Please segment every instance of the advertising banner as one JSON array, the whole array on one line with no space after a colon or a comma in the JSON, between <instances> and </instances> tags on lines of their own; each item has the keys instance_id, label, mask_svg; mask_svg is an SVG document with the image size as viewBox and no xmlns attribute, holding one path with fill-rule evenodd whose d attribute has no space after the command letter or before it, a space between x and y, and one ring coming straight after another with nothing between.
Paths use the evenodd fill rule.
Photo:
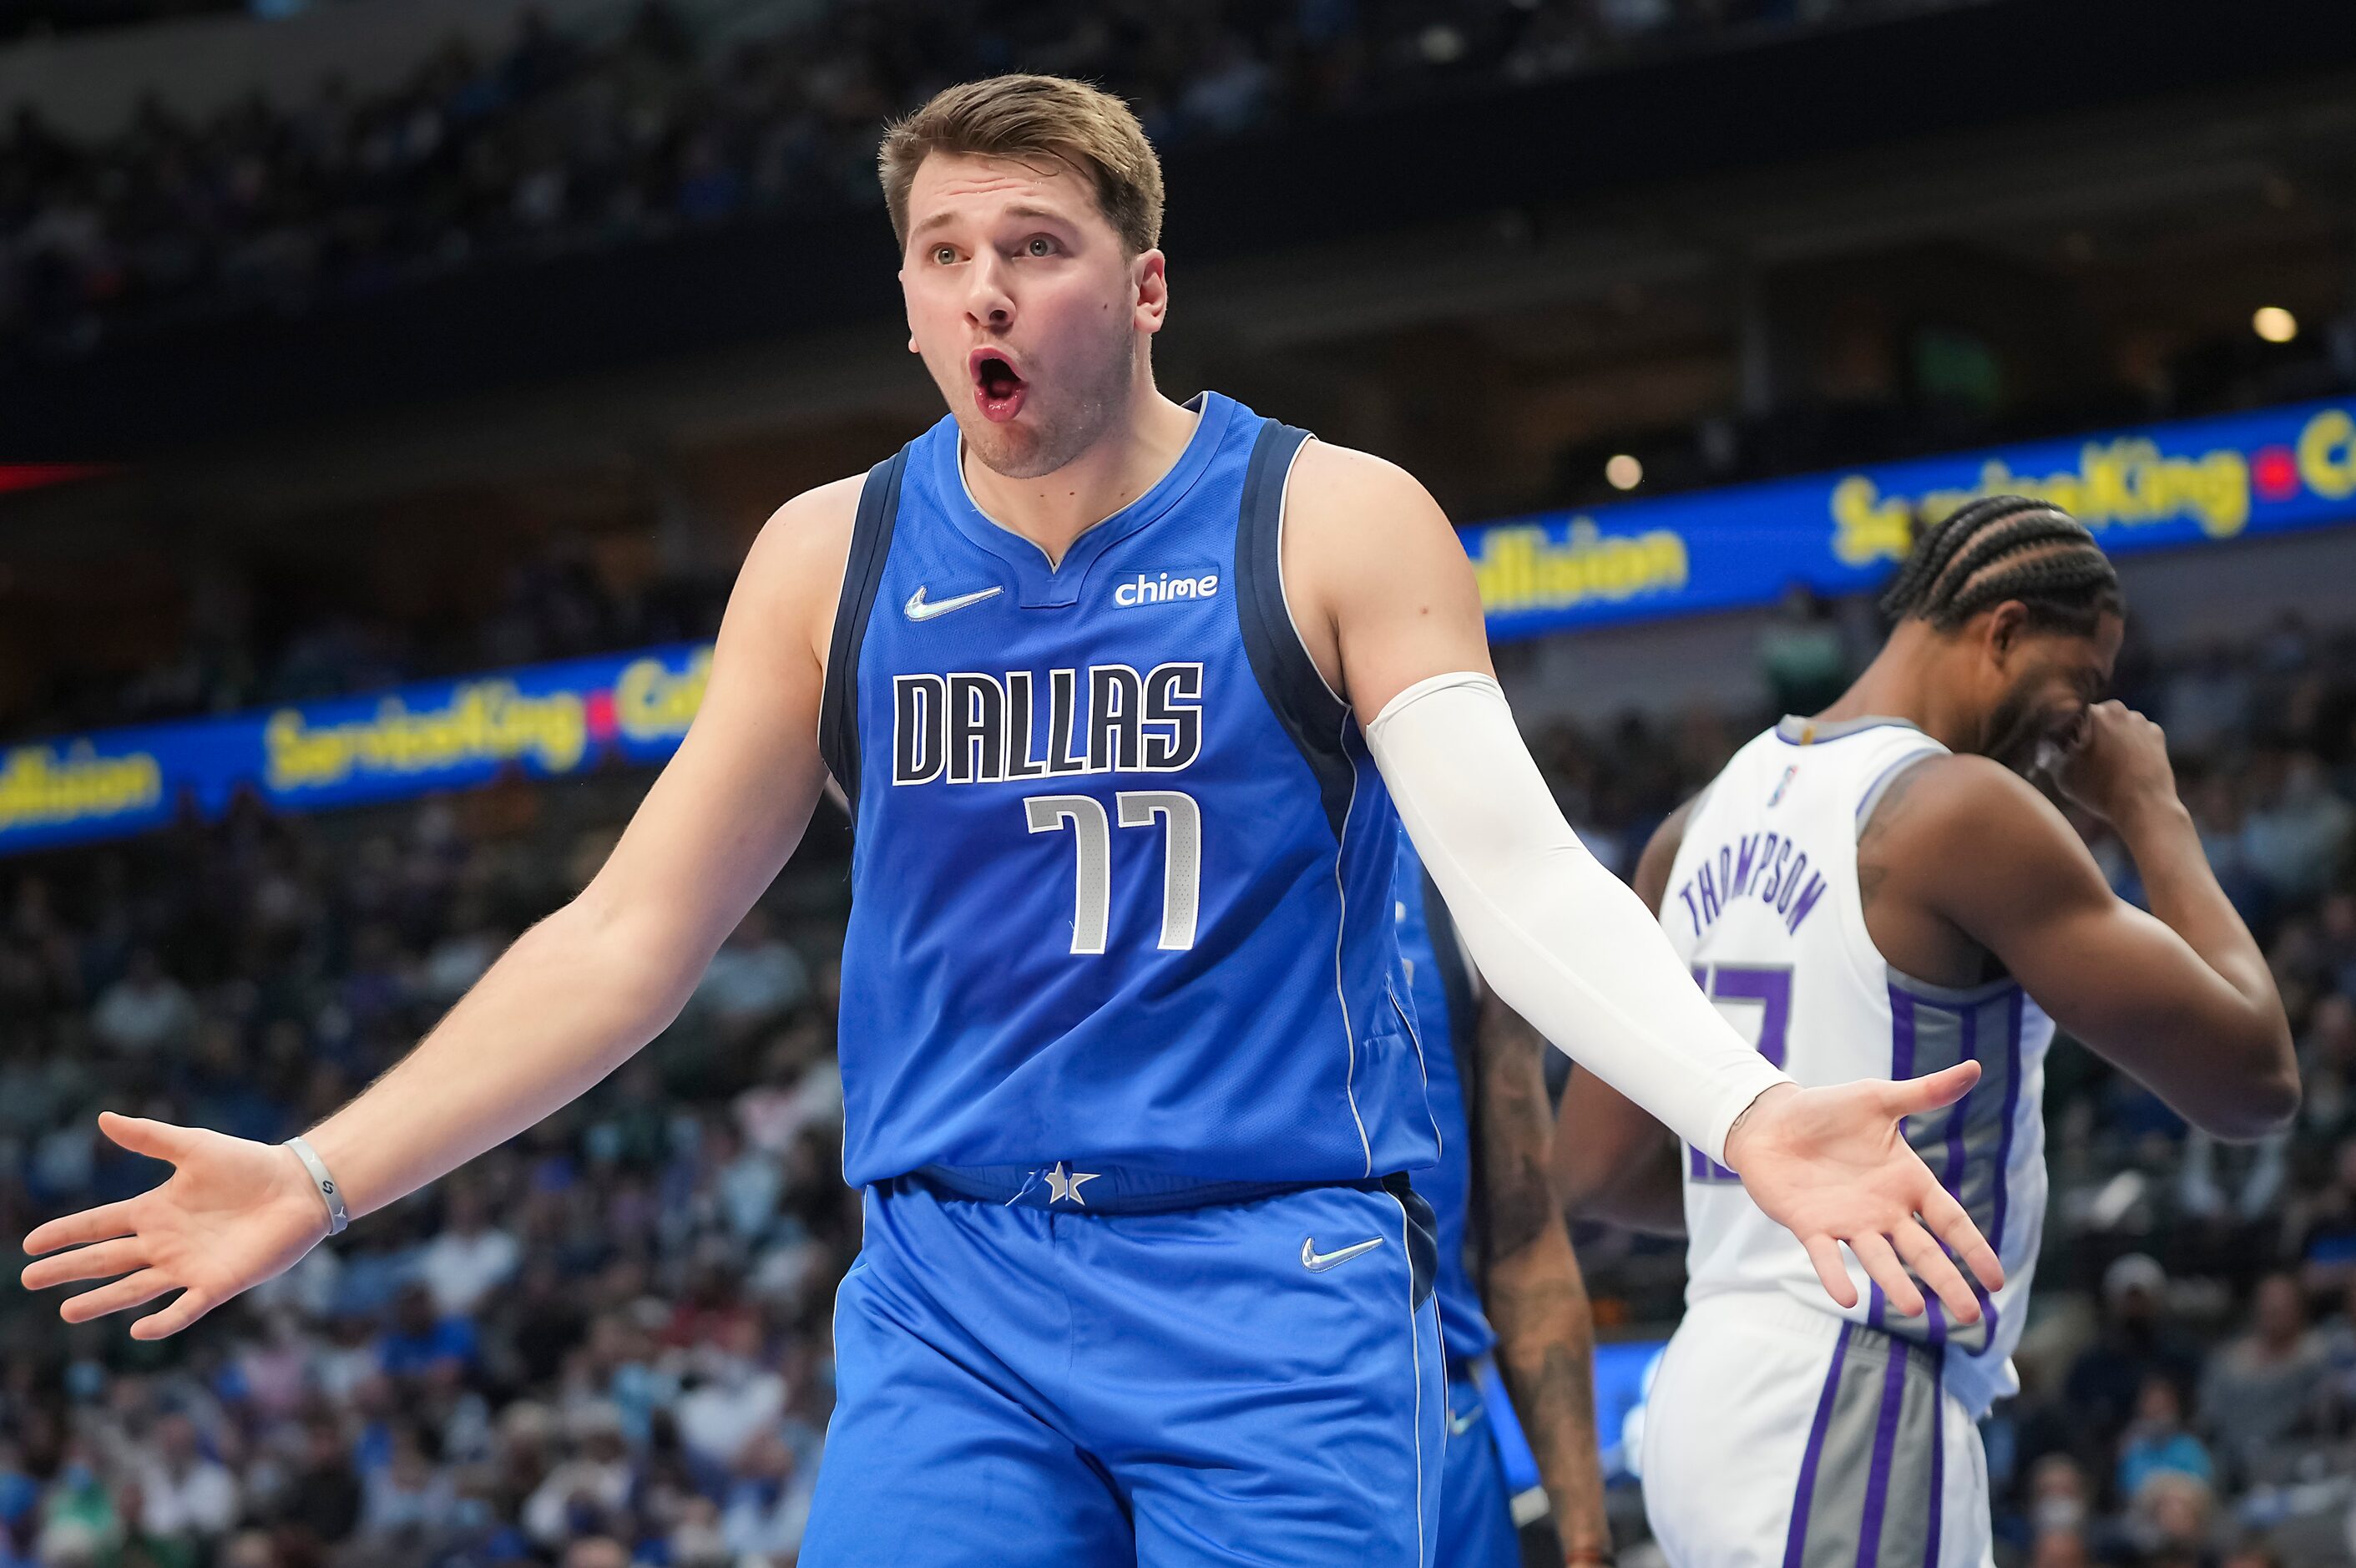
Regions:
<instances>
[{"instance_id":1,"label":"advertising banner","mask_svg":"<svg viewBox=\"0 0 2356 1568\"><path fill-rule=\"evenodd\" d=\"M2334 401L1803 477L1465 527L1460 533L1476 567L1492 639L1502 642L1575 628L1772 603L1795 583L1832 596L1872 589L1905 553L1916 512L1936 519L1983 495L2017 492L2051 499L2087 525L2113 555L2290 532L2356 519L2356 402Z\"/></svg>"},{"instance_id":2,"label":"advertising banner","mask_svg":"<svg viewBox=\"0 0 2356 1568\"><path fill-rule=\"evenodd\" d=\"M657 763L675 750L701 701L711 659L711 646L679 645L625 655L572 660L456 681L414 685L374 696L313 703L230 716L104 732L68 740L0 748L0 854L145 831L188 814L217 820L243 790L278 810L300 811L365 803L482 784L510 766L541 777L577 773L605 760Z\"/></svg>"}]
</instances>

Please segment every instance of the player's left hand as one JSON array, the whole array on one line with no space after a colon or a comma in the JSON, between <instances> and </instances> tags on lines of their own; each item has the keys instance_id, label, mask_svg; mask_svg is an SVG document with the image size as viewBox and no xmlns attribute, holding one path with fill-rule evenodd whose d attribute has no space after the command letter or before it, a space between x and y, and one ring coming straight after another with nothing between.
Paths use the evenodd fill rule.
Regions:
<instances>
[{"instance_id":1,"label":"player's left hand","mask_svg":"<svg viewBox=\"0 0 2356 1568\"><path fill-rule=\"evenodd\" d=\"M1896 1312L1912 1317L1924 1312L1924 1297L1907 1270L1933 1290L1955 1323L1978 1322L1981 1305L1954 1261L1958 1257L1988 1291L2001 1286L2004 1271L1994 1251L1957 1199L1944 1190L1900 1133L1902 1119L1936 1111L1962 1098L1980 1077L1978 1064L1967 1061L1933 1075L1901 1081L1870 1079L1828 1088L1778 1086L1761 1095L1727 1137L1727 1159L1762 1211L1798 1236L1827 1293L1845 1309L1856 1305L1858 1294L1839 1254L1845 1242Z\"/></svg>"}]
</instances>

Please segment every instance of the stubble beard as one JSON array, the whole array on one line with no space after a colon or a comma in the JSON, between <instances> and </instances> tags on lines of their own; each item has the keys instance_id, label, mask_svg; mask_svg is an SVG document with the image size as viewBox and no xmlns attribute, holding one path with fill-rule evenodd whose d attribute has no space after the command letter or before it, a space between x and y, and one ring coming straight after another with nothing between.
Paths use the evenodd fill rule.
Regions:
<instances>
[{"instance_id":1,"label":"stubble beard","mask_svg":"<svg viewBox=\"0 0 2356 1568\"><path fill-rule=\"evenodd\" d=\"M2028 683L2007 693L1991 714L1986 729L1987 748L1983 754L2022 777L2033 777L2045 749L2046 735L2040 714L2035 709L2027 694Z\"/></svg>"}]
</instances>

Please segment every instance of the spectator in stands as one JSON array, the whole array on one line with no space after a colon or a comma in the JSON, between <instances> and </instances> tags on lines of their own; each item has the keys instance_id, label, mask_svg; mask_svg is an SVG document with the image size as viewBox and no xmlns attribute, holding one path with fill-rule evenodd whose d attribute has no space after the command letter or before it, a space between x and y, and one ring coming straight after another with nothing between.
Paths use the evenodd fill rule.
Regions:
<instances>
[{"instance_id":1,"label":"spectator in stands","mask_svg":"<svg viewBox=\"0 0 2356 1568\"><path fill-rule=\"evenodd\" d=\"M2341 989L2319 997L2313 1004L2298 1047L2303 1099L2297 1135L2308 1144L2334 1144L2356 1132L2356 988L2341 983Z\"/></svg>"},{"instance_id":2,"label":"spectator in stands","mask_svg":"<svg viewBox=\"0 0 2356 1568\"><path fill-rule=\"evenodd\" d=\"M2200 1352L2164 1316L2168 1277L2160 1263L2145 1253L2132 1253L2114 1261L2102 1278L2104 1321L2098 1338L2076 1359L2066 1380L2064 1401L2092 1442L2109 1453L2136 1409L2146 1385L2156 1377L2169 1379L2188 1391L2199 1378Z\"/></svg>"},{"instance_id":3,"label":"spectator in stands","mask_svg":"<svg viewBox=\"0 0 2356 1568\"><path fill-rule=\"evenodd\" d=\"M383 1373L393 1379L412 1379L423 1375L438 1363L446 1360L472 1369L477 1360L477 1338L472 1321L462 1316L442 1314L437 1310L434 1294L424 1283L410 1283L401 1290L394 1306L392 1326L376 1346L377 1363Z\"/></svg>"},{"instance_id":4,"label":"spectator in stands","mask_svg":"<svg viewBox=\"0 0 2356 1568\"><path fill-rule=\"evenodd\" d=\"M2303 1287L2319 1292L2332 1292L2356 1277L2356 1135L2340 1140L2329 1178L2319 1187L2299 1197L2287 1212L2286 1229L2295 1239L2295 1251Z\"/></svg>"},{"instance_id":5,"label":"spectator in stands","mask_svg":"<svg viewBox=\"0 0 2356 1568\"><path fill-rule=\"evenodd\" d=\"M776 934L769 913L756 903L723 944L693 994L695 1004L706 1009L725 1036L734 1039L779 1018L809 996L809 972L798 954Z\"/></svg>"},{"instance_id":6,"label":"spectator in stands","mask_svg":"<svg viewBox=\"0 0 2356 1568\"><path fill-rule=\"evenodd\" d=\"M421 1252L415 1267L437 1313L444 1317L470 1317L489 1293L506 1284L516 1272L521 1258L521 1246L513 1234L492 1224L481 1189L473 1180L459 1180L447 1187L444 1227Z\"/></svg>"},{"instance_id":7,"label":"spectator in stands","mask_svg":"<svg viewBox=\"0 0 2356 1568\"><path fill-rule=\"evenodd\" d=\"M2184 1427L2181 1391L2170 1377L2154 1375L2147 1379L2137 1404L2136 1417L2122 1437L2116 1478L2117 1495L2130 1498L2139 1496L2147 1478L2164 1470L2186 1475L2209 1485L2215 1479L2214 1466L2205 1447Z\"/></svg>"},{"instance_id":8,"label":"spectator in stands","mask_svg":"<svg viewBox=\"0 0 2356 1568\"><path fill-rule=\"evenodd\" d=\"M227 1466L201 1452L197 1424L187 1415L177 1412L164 1416L156 1424L152 1449L135 1473L141 1501L138 1521L142 1534L155 1541L192 1542L202 1552L228 1532L240 1518L240 1487Z\"/></svg>"},{"instance_id":9,"label":"spectator in stands","mask_svg":"<svg viewBox=\"0 0 2356 1568\"><path fill-rule=\"evenodd\" d=\"M629 1568L630 1554L620 1541L608 1536L587 1536L574 1541L565 1551L562 1560L562 1568Z\"/></svg>"},{"instance_id":10,"label":"spectator in stands","mask_svg":"<svg viewBox=\"0 0 2356 1568\"><path fill-rule=\"evenodd\" d=\"M2236 658L2231 647L2219 642L2182 663L2164 683L2159 713L2174 746L2194 754L2209 754L2244 737L2250 727L2254 702L2254 686L2247 662Z\"/></svg>"},{"instance_id":11,"label":"spectator in stands","mask_svg":"<svg viewBox=\"0 0 2356 1568\"><path fill-rule=\"evenodd\" d=\"M133 955L124 975L102 993L91 1020L93 1032L106 1043L129 1056L146 1057L189 1043L198 1021L195 1004L187 989L167 974L155 950L142 948Z\"/></svg>"},{"instance_id":12,"label":"spectator in stands","mask_svg":"<svg viewBox=\"0 0 2356 1568\"><path fill-rule=\"evenodd\" d=\"M1840 627L1826 603L1803 582L1786 587L1777 616L1759 635L1758 662L1779 714L1810 714L1820 711L1841 694L1850 677L1850 657Z\"/></svg>"},{"instance_id":13,"label":"spectator in stands","mask_svg":"<svg viewBox=\"0 0 2356 1568\"><path fill-rule=\"evenodd\" d=\"M757 1316L746 1316L726 1321L718 1341L702 1348L694 1358L695 1369L675 1407L680 1433L689 1451L705 1462L723 1467L735 1465L748 1446L766 1432L774 1431L785 1413L790 1392L773 1359L764 1355L764 1331Z\"/></svg>"},{"instance_id":14,"label":"spectator in stands","mask_svg":"<svg viewBox=\"0 0 2356 1568\"><path fill-rule=\"evenodd\" d=\"M452 1478L436 1466L429 1449L426 1434L416 1425L404 1423L396 1430L391 1460L367 1478L359 1532L381 1544L412 1552L422 1552L449 1530L456 1520L457 1499Z\"/></svg>"},{"instance_id":15,"label":"spectator in stands","mask_svg":"<svg viewBox=\"0 0 2356 1568\"><path fill-rule=\"evenodd\" d=\"M2249 812L2244 827L2247 861L2265 881L2274 896L2288 904L2310 901L2325 891L2340 865L2356 811L2334 791L2320 761L2305 752L2268 761L2261 797Z\"/></svg>"},{"instance_id":16,"label":"spectator in stands","mask_svg":"<svg viewBox=\"0 0 2356 1568\"><path fill-rule=\"evenodd\" d=\"M2198 1568L2214 1560L2217 1498L2207 1481L2179 1470L2159 1469L2148 1473L2133 1498L2123 1533L2148 1568Z\"/></svg>"},{"instance_id":17,"label":"spectator in stands","mask_svg":"<svg viewBox=\"0 0 2356 1568\"><path fill-rule=\"evenodd\" d=\"M798 1552L809 1515L815 1477L805 1474L781 1432L773 1427L758 1433L739 1455L734 1467L736 1475L719 1524L727 1549L738 1554L788 1560Z\"/></svg>"},{"instance_id":18,"label":"spectator in stands","mask_svg":"<svg viewBox=\"0 0 2356 1568\"><path fill-rule=\"evenodd\" d=\"M582 1412L572 1423L573 1456L556 1466L522 1506L522 1522L534 1540L550 1548L605 1534L631 1535L626 1513L632 1489L633 1473L619 1413L609 1407Z\"/></svg>"},{"instance_id":19,"label":"spectator in stands","mask_svg":"<svg viewBox=\"0 0 2356 1568\"><path fill-rule=\"evenodd\" d=\"M2251 1327L2211 1358L2201 1386L2200 1411L2227 1464L2244 1475L2262 1466L2271 1446L2289 1437L2311 1412L2326 1364L2323 1343L2308 1327L2301 1286L2292 1274L2275 1272L2259 1280L2252 1299Z\"/></svg>"},{"instance_id":20,"label":"spectator in stands","mask_svg":"<svg viewBox=\"0 0 2356 1568\"><path fill-rule=\"evenodd\" d=\"M282 1518L309 1542L328 1546L343 1541L358 1528L367 1500L363 1482L352 1462L345 1434L335 1417L321 1412L305 1423L301 1463L287 1491Z\"/></svg>"},{"instance_id":21,"label":"spectator in stands","mask_svg":"<svg viewBox=\"0 0 2356 1568\"><path fill-rule=\"evenodd\" d=\"M2318 959L2331 986L2344 996L2356 996L2356 892L2343 890L2333 893L2321 902Z\"/></svg>"}]
</instances>

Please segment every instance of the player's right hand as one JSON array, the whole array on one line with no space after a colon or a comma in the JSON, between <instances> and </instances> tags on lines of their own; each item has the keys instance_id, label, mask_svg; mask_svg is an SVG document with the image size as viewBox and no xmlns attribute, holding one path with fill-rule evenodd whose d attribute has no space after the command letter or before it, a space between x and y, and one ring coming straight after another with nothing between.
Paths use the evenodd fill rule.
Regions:
<instances>
[{"instance_id":1,"label":"player's right hand","mask_svg":"<svg viewBox=\"0 0 2356 1568\"><path fill-rule=\"evenodd\" d=\"M1762 1094L1728 1135L1726 1151L1754 1203L1799 1239L1828 1294L1846 1310L1859 1299L1839 1253L1844 1243L1901 1316L1922 1316L1925 1301L1916 1279L1934 1292L1955 1323L1977 1323L1982 1309L1956 1259L1990 1292L2002 1287L2004 1273L2000 1259L1958 1200L1945 1190L1901 1134L1906 1117L1932 1113L1959 1101L1981 1076L1978 1063L1968 1060L1922 1077L1897 1081L1868 1079L1835 1086L1777 1085Z\"/></svg>"},{"instance_id":2,"label":"player's right hand","mask_svg":"<svg viewBox=\"0 0 2356 1568\"><path fill-rule=\"evenodd\" d=\"M2056 781L2066 797L2115 825L2141 807L2177 800L2175 781L2162 727L2141 714L2113 699L2086 708L2083 731L2056 770Z\"/></svg>"},{"instance_id":3,"label":"player's right hand","mask_svg":"<svg viewBox=\"0 0 2356 1568\"><path fill-rule=\"evenodd\" d=\"M145 1304L175 1289L181 1293L170 1305L131 1324L132 1337L152 1341L177 1333L235 1295L287 1270L328 1233L328 1211L297 1156L288 1149L194 1128L102 1112L99 1129L121 1147L172 1164L175 1174L147 1193L48 1221L25 1238L25 1251L38 1257L20 1276L27 1291L92 1278L112 1281L63 1301L59 1315L77 1324Z\"/></svg>"}]
</instances>

